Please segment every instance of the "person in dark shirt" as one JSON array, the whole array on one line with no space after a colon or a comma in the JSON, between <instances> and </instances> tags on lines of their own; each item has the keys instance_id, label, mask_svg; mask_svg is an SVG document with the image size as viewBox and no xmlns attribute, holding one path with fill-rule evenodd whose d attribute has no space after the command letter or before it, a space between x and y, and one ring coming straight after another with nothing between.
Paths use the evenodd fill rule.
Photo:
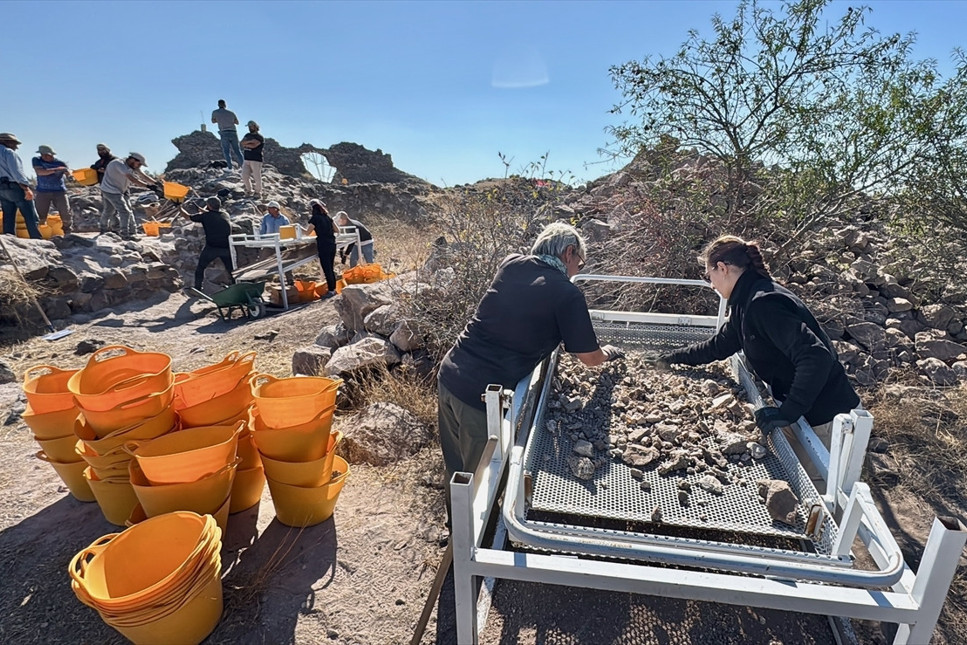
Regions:
<instances>
[{"instance_id":1,"label":"person in dark shirt","mask_svg":"<svg viewBox=\"0 0 967 645\"><path fill-rule=\"evenodd\" d=\"M227 213L220 211L221 201L218 197L213 197L206 198L206 210L196 214L190 214L181 206L181 214L192 221L202 224L204 230L206 243L200 255L194 275L195 289L201 292L203 284L205 268L217 258L221 260L231 280L234 284L233 269L229 241L232 229L231 222Z\"/></svg>"},{"instance_id":2,"label":"person in dark shirt","mask_svg":"<svg viewBox=\"0 0 967 645\"><path fill-rule=\"evenodd\" d=\"M372 233L358 220L351 219L345 211L338 211L335 217L336 224L340 227L353 227L357 229L359 237L362 254L367 263L373 263L375 260L375 253ZM342 263L345 263L348 255L350 267L356 267L359 261L360 249L358 249L356 243L353 243L340 251L340 258Z\"/></svg>"},{"instance_id":3,"label":"person in dark shirt","mask_svg":"<svg viewBox=\"0 0 967 645\"><path fill-rule=\"evenodd\" d=\"M327 282L327 292L322 298L330 298L336 295L336 280L334 268L336 249L335 233L339 232L324 203L319 200L315 199L310 202L311 214L307 225L304 229L306 233L310 233L314 230L316 234L317 250L322 270Z\"/></svg>"},{"instance_id":4,"label":"person in dark shirt","mask_svg":"<svg viewBox=\"0 0 967 645\"><path fill-rule=\"evenodd\" d=\"M264 138L259 132L259 124L251 119L247 124L249 132L242 138L240 143L243 153L244 160L242 166L241 175L246 195L260 198L262 191L262 171Z\"/></svg>"},{"instance_id":5,"label":"person in dark shirt","mask_svg":"<svg viewBox=\"0 0 967 645\"><path fill-rule=\"evenodd\" d=\"M486 407L480 398L489 383L512 389L563 341L564 349L586 365L593 366L623 356L622 350L609 345L599 347L583 292L569 280L585 265L586 243L574 227L555 221L541 232L528 255L510 255L502 262L492 283L478 305L476 312L443 360L438 373L438 422L448 484L454 472L474 472L487 441Z\"/></svg>"},{"instance_id":6,"label":"person in dark shirt","mask_svg":"<svg viewBox=\"0 0 967 645\"><path fill-rule=\"evenodd\" d=\"M89 167L96 171L98 185L102 182L107 165L116 158L111 152L107 145L99 142L96 147L99 159Z\"/></svg>"},{"instance_id":7,"label":"person in dark shirt","mask_svg":"<svg viewBox=\"0 0 967 645\"><path fill-rule=\"evenodd\" d=\"M723 236L708 244L699 259L706 267L705 277L722 297L727 299L730 311L729 319L709 340L660 357L656 363L662 368L672 363L698 365L724 359L743 350L748 364L757 376L768 384L779 407L767 406L755 411L756 423L765 435L796 422L802 415L828 447L831 422L836 415L859 407L859 398L849 381L831 341L803 302L791 292L773 281L757 245L733 236Z\"/></svg>"}]
</instances>

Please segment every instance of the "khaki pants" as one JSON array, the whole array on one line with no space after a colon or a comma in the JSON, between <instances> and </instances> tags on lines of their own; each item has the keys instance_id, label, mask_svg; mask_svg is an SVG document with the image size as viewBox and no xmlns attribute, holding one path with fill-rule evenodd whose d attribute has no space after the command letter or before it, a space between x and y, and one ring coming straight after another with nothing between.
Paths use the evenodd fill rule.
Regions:
<instances>
[{"instance_id":1,"label":"khaki pants","mask_svg":"<svg viewBox=\"0 0 967 645\"><path fill-rule=\"evenodd\" d=\"M52 205L56 208L62 220L64 232L69 234L72 224L72 216L66 192L38 192L35 193L35 205L40 223L46 223L46 221Z\"/></svg>"},{"instance_id":2,"label":"khaki pants","mask_svg":"<svg viewBox=\"0 0 967 645\"><path fill-rule=\"evenodd\" d=\"M241 176L246 193L253 192L253 179L254 181L254 193L261 195L262 191L262 175L261 177L262 162L246 160L242 163Z\"/></svg>"},{"instance_id":3,"label":"khaki pants","mask_svg":"<svg viewBox=\"0 0 967 645\"><path fill-rule=\"evenodd\" d=\"M486 412L466 404L455 396L441 384L438 383L438 422L441 447L447 472L444 486L448 519L450 514L450 499L449 482L455 472L471 472L475 471L488 439Z\"/></svg>"}]
</instances>

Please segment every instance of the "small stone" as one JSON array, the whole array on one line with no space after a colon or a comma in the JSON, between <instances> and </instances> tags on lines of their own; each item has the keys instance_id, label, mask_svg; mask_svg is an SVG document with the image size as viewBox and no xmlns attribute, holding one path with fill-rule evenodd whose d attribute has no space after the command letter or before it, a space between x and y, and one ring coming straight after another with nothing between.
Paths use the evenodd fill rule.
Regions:
<instances>
[{"instance_id":1,"label":"small stone","mask_svg":"<svg viewBox=\"0 0 967 645\"><path fill-rule=\"evenodd\" d=\"M756 460L760 460L764 458L767 454L767 449L762 445L757 442L749 442L747 445L752 458Z\"/></svg>"},{"instance_id":2,"label":"small stone","mask_svg":"<svg viewBox=\"0 0 967 645\"><path fill-rule=\"evenodd\" d=\"M773 519L792 526L796 526L796 511L799 501L786 481L771 479L758 480L758 494L765 504L768 512Z\"/></svg>"},{"instance_id":3,"label":"small stone","mask_svg":"<svg viewBox=\"0 0 967 645\"><path fill-rule=\"evenodd\" d=\"M86 339L79 342L75 348L75 355L81 356L89 354L94 352L102 346L106 344L104 341L96 339Z\"/></svg>"},{"instance_id":4,"label":"small stone","mask_svg":"<svg viewBox=\"0 0 967 645\"><path fill-rule=\"evenodd\" d=\"M681 506L686 507L689 505L689 495L688 491L684 490L678 490L678 501Z\"/></svg>"},{"instance_id":5,"label":"small stone","mask_svg":"<svg viewBox=\"0 0 967 645\"><path fill-rule=\"evenodd\" d=\"M660 506L656 506L652 513L651 518L652 522L658 523L662 523L662 511Z\"/></svg>"},{"instance_id":6,"label":"small stone","mask_svg":"<svg viewBox=\"0 0 967 645\"><path fill-rule=\"evenodd\" d=\"M594 475L595 470L593 462L586 457L578 457L571 455L567 458L568 464L574 476L582 480L590 480Z\"/></svg>"},{"instance_id":7,"label":"small stone","mask_svg":"<svg viewBox=\"0 0 967 645\"><path fill-rule=\"evenodd\" d=\"M721 482L713 475L705 475L696 482L698 486L716 495L724 495L724 488Z\"/></svg>"},{"instance_id":8,"label":"small stone","mask_svg":"<svg viewBox=\"0 0 967 645\"><path fill-rule=\"evenodd\" d=\"M639 485L639 489L645 492L650 492L651 490L651 483L646 480L642 480Z\"/></svg>"},{"instance_id":9,"label":"small stone","mask_svg":"<svg viewBox=\"0 0 967 645\"><path fill-rule=\"evenodd\" d=\"M680 480L677 486L679 490L690 491L691 489L691 483L686 480Z\"/></svg>"},{"instance_id":10,"label":"small stone","mask_svg":"<svg viewBox=\"0 0 967 645\"><path fill-rule=\"evenodd\" d=\"M638 480L642 480L644 476L644 472L639 469L635 468L631 468L630 473L631 477Z\"/></svg>"},{"instance_id":11,"label":"small stone","mask_svg":"<svg viewBox=\"0 0 967 645\"><path fill-rule=\"evenodd\" d=\"M573 448L573 452L579 455L590 458L594 456L594 448L590 442L583 440L579 440L574 444Z\"/></svg>"}]
</instances>

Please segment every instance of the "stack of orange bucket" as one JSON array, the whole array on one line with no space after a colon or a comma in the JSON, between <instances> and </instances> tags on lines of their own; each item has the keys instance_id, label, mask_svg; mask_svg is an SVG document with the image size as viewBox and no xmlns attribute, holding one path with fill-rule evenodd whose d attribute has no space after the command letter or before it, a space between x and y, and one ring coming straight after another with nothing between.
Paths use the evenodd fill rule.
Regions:
<instances>
[{"instance_id":1,"label":"stack of orange bucket","mask_svg":"<svg viewBox=\"0 0 967 645\"><path fill-rule=\"evenodd\" d=\"M253 440L249 423L249 409L253 400L249 380L254 371L254 352L244 354L235 351L228 354L221 362L190 372L176 374L174 407L178 412L184 428L212 426L236 426L240 420L245 423L238 439L237 455L239 459L232 487L229 512L234 513L250 508L259 502L265 483L263 468Z\"/></svg>"},{"instance_id":2,"label":"stack of orange bucket","mask_svg":"<svg viewBox=\"0 0 967 645\"><path fill-rule=\"evenodd\" d=\"M238 421L234 426L220 425L184 429L142 444L128 444L134 458L128 463L130 481L144 516L148 518L176 511L187 511L213 515L222 531L226 531L232 487L239 462L237 458L238 438L247 425L247 421ZM136 509L131 515L132 523L139 517Z\"/></svg>"},{"instance_id":3,"label":"stack of orange bucket","mask_svg":"<svg viewBox=\"0 0 967 645\"><path fill-rule=\"evenodd\" d=\"M50 463L75 498L84 502L91 502L96 499L83 475L86 464L75 452L74 424L79 412L67 384L77 370L62 370L52 366L40 365L28 369L24 377L23 389L28 401L28 405L22 416L42 450L36 454L38 458Z\"/></svg>"},{"instance_id":4,"label":"stack of orange bucket","mask_svg":"<svg viewBox=\"0 0 967 645\"><path fill-rule=\"evenodd\" d=\"M197 644L203 641L217 625L223 609L220 550L222 532L212 516L185 512L175 512L148 519L122 532L103 536L75 556L69 566L73 592L81 602L95 609L106 623L137 645Z\"/></svg>"},{"instance_id":5,"label":"stack of orange bucket","mask_svg":"<svg viewBox=\"0 0 967 645\"><path fill-rule=\"evenodd\" d=\"M251 423L255 442L259 451L278 520L285 525L300 527L318 524L332 516L339 494L349 474L348 462L334 454L342 434L331 432L337 392L342 381L319 377L299 377L280 379L264 374L253 376L251 381L255 404L251 412Z\"/></svg>"},{"instance_id":6,"label":"stack of orange bucket","mask_svg":"<svg viewBox=\"0 0 967 645\"><path fill-rule=\"evenodd\" d=\"M132 440L143 441L164 435L177 428L177 418L172 408L174 379L169 355L161 353L141 352L122 346L109 346L94 352L85 367L73 374L67 384L81 413L74 426L76 452L88 463L83 473L107 521L123 526L138 503L126 468L131 456L125 454L124 445Z\"/></svg>"}]
</instances>

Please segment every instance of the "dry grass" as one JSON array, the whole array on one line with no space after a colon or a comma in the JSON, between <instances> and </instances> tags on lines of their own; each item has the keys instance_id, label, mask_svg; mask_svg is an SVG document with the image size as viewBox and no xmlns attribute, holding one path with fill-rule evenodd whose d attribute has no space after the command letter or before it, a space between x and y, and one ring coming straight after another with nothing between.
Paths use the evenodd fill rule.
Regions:
<instances>
[{"instance_id":1,"label":"dry grass","mask_svg":"<svg viewBox=\"0 0 967 645\"><path fill-rule=\"evenodd\" d=\"M430 255L432 240L442 233L432 222L418 226L397 220L374 220L371 224L367 223L374 237L374 244L377 254L376 260L386 269L398 273L403 273L420 269Z\"/></svg>"}]
</instances>

